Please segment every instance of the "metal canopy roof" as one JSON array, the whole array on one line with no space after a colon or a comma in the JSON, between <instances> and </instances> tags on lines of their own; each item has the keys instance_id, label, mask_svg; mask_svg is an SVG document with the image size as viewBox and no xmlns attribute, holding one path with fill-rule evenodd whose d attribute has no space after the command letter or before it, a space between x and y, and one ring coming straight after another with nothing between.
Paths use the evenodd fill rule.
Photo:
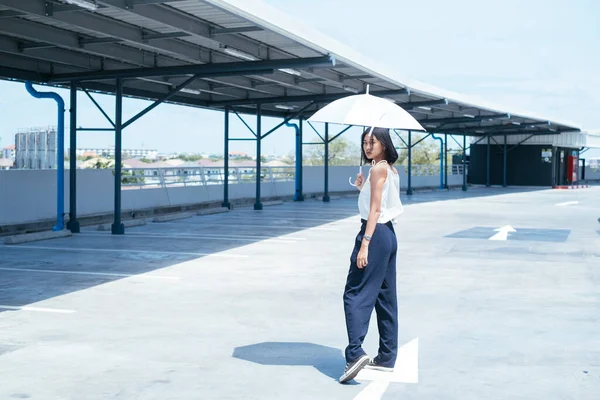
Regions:
<instances>
[{"instance_id":1,"label":"metal canopy roof","mask_svg":"<svg viewBox=\"0 0 600 400\"><path fill-rule=\"evenodd\" d=\"M117 91L115 78L122 77L125 95L138 98L165 99L172 103L222 110L226 107L243 112L254 112L256 104L261 104L263 115L286 117L294 114L305 119L328 102L353 93L364 92L368 84L371 93L394 100L416 117L428 131L475 136L490 134L556 134L566 131L580 131L576 125L492 106L397 76L395 72L383 71L379 63L365 58L351 49L307 28L298 26L292 18L260 2L237 0L97 0L94 11L69 3L94 3L94 0L0 0L0 78L27 80L68 87L74 79L85 89L113 94Z\"/></svg>"}]
</instances>

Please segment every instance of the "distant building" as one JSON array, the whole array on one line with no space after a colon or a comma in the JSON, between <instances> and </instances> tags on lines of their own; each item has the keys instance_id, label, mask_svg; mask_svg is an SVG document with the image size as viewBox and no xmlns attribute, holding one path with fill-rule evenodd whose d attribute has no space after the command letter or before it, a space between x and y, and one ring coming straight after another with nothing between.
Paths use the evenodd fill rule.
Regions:
<instances>
[{"instance_id":1,"label":"distant building","mask_svg":"<svg viewBox=\"0 0 600 400\"><path fill-rule=\"evenodd\" d=\"M121 153L122 157L127 158L132 158L139 159L144 158L150 160L156 160L158 156L158 151L153 149L122 149ZM99 157L115 157L115 151L114 146L110 148L77 148L76 152L77 156L82 157L86 156L86 153L95 155Z\"/></svg>"},{"instance_id":2,"label":"distant building","mask_svg":"<svg viewBox=\"0 0 600 400\"><path fill-rule=\"evenodd\" d=\"M15 168L22 169L52 169L56 168L56 163L57 135L56 128L52 127L46 128L32 128L18 132L15 136Z\"/></svg>"},{"instance_id":3,"label":"distant building","mask_svg":"<svg viewBox=\"0 0 600 400\"><path fill-rule=\"evenodd\" d=\"M14 165L14 163L12 159L6 158L0 158L0 169L11 169Z\"/></svg>"},{"instance_id":4,"label":"distant building","mask_svg":"<svg viewBox=\"0 0 600 400\"><path fill-rule=\"evenodd\" d=\"M3 148L0 152L0 158L15 160L16 158L16 149L15 145L10 145L8 146Z\"/></svg>"},{"instance_id":5,"label":"distant building","mask_svg":"<svg viewBox=\"0 0 600 400\"><path fill-rule=\"evenodd\" d=\"M248 157L247 153L239 151L230 151L229 154L230 159L235 159L246 158Z\"/></svg>"}]
</instances>

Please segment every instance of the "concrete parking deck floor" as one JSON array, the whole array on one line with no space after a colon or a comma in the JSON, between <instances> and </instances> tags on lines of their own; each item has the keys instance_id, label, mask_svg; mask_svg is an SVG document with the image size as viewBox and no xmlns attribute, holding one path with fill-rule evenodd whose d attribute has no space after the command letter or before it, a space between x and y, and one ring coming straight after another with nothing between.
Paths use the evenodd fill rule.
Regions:
<instances>
[{"instance_id":1,"label":"concrete parking deck floor","mask_svg":"<svg viewBox=\"0 0 600 400\"><path fill-rule=\"evenodd\" d=\"M344 369L343 349L346 344L342 294L354 238L359 227L356 199L344 199L325 204L312 200L269 207L260 212L241 208L228 213L131 228L121 238L89 228L70 238L0 247L0 399L80 400L111 399L364 399L369 380L342 386L335 381ZM600 388L600 187L572 191L496 188L415 194L409 202L403 194L406 210L396 229L399 241L398 284L401 344L419 339L418 383L393 382L369 398L405 399L598 399ZM377 328L373 323L364 348L374 356L377 348Z\"/></svg>"}]
</instances>

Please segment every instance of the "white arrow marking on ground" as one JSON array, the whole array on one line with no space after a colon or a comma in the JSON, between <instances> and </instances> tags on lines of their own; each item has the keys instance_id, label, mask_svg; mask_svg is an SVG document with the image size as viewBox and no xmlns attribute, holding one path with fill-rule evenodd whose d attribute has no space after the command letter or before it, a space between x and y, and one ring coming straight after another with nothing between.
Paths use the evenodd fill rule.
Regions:
<instances>
[{"instance_id":1,"label":"white arrow marking on ground","mask_svg":"<svg viewBox=\"0 0 600 400\"><path fill-rule=\"evenodd\" d=\"M355 397L354 400L380 400L391 382L410 383L418 383L418 337L410 342L401 347L398 351L397 361L395 366L393 372L385 372L367 369L362 369L355 379L359 381L366 380L373 381Z\"/></svg>"},{"instance_id":2,"label":"white arrow marking on ground","mask_svg":"<svg viewBox=\"0 0 600 400\"><path fill-rule=\"evenodd\" d=\"M578 204L578 201L567 201L569 202L559 203L555 205L557 206L563 206L574 205Z\"/></svg>"},{"instance_id":3,"label":"white arrow marking on ground","mask_svg":"<svg viewBox=\"0 0 600 400\"><path fill-rule=\"evenodd\" d=\"M516 230L510 226L508 225L494 230L498 233L488 239L491 240L502 240L506 241L508 236L509 231L510 232L516 232Z\"/></svg>"}]
</instances>

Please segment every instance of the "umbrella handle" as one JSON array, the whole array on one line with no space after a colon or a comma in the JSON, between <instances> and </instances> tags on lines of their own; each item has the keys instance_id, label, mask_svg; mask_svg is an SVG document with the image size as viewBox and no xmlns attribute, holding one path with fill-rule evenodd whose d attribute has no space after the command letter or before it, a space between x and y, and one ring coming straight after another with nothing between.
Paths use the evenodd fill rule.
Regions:
<instances>
[{"instance_id":1,"label":"umbrella handle","mask_svg":"<svg viewBox=\"0 0 600 400\"><path fill-rule=\"evenodd\" d=\"M349 177L349 182L351 186L356 187L358 186L354 184L353 185L352 178L352 177ZM362 172L362 165L360 165L359 168L359 174L363 173Z\"/></svg>"}]
</instances>

